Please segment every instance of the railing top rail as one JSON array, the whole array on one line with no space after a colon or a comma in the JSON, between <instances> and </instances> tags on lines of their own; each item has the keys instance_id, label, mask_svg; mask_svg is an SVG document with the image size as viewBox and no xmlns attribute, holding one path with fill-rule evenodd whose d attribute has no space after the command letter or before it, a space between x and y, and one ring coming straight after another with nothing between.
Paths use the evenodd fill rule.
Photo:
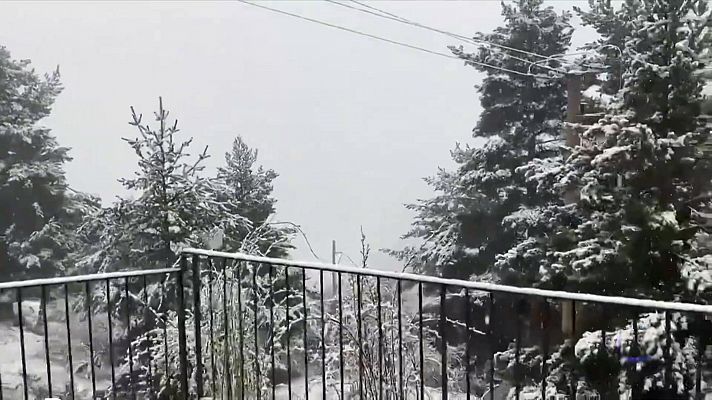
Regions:
<instances>
[{"instance_id":1,"label":"railing top rail","mask_svg":"<svg viewBox=\"0 0 712 400\"><path fill-rule=\"evenodd\" d=\"M712 305L707 305L632 298L617 296L610 296L520 287L488 283L443 278L409 273L322 263L318 262L299 261L256 256L240 253L231 253L191 248L186 248L180 253L208 257L223 258L284 266L361 275L449 286L491 292L505 293L554 299L607 304L660 310L712 314Z\"/></svg>"},{"instance_id":2,"label":"railing top rail","mask_svg":"<svg viewBox=\"0 0 712 400\"><path fill-rule=\"evenodd\" d=\"M61 285L67 283L74 283L90 281L96 281L138 277L152 275L156 275L179 272L182 270L177 267L172 268L154 269L135 271L128 271L90 274L70 276L50 278L36 279L18 281L0 282L0 290L7 289L13 289L31 287L46 286Z\"/></svg>"}]
</instances>

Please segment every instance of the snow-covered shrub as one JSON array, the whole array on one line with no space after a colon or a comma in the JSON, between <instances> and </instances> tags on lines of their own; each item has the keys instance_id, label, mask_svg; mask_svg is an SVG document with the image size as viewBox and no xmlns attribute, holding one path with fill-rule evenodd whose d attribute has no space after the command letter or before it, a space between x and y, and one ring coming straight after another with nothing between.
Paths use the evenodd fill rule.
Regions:
<instances>
[{"instance_id":1,"label":"snow-covered shrub","mask_svg":"<svg viewBox=\"0 0 712 400\"><path fill-rule=\"evenodd\" d=\"M665 315L660 313L647 313L639 316L636 322L630 322L622 329L584 332L575 342L568 340L557 346L547 359L547 396L568 395L575 389L577 396L602 399L615 398L634 393L655 398L688 399L695 389L695 377L697 373L696 358L699 345L695 336L698 329L692 329L694 318L676 313L671 313L669 336L666 330ZM541 349L537 347L521 350L520 360L523 372L519 380L522 385L522 390L531 393L532 399L541 399ZM513 349L497 356L508 361L507 369L513 369ZM670 381L670 388L664 385Z\"/></svg>"}]
</instances>

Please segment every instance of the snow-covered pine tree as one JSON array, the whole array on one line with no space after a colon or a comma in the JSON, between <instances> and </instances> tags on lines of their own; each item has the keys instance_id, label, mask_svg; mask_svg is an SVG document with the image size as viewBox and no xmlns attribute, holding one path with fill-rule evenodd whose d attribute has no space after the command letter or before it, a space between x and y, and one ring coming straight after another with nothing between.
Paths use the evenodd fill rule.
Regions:
<instances>
[{"instance_id":1,"label":"snow-covered pine tree","mask_svg":"<svg viewBox=\"0 0 712 400\"><path fill-rule=\"evenodd\" d=\"M302 366L297 363L303 358L302 336L305 329L303 299L303 272L295 269L289 269L289 283L287 284L285 268L245 263L228 263L228 280L231 308L237 306L236 298L240 296L244 309L251 310L257 306L259 314L242 313L243 333L239 333L237 312L229 312L227 320L234 334L215 338L215 346L224 349L231 365L242 365L243 369L233 368L230 377L224 377L232 380L232 396L240 396L238 382L245 381L247 385L246 392L253 394L259 390L268 392L272 384L283 383L289 367L296 374ZM273 221L276 199L272 196L273 182L278 175L275 171L256 164L258 151L249 147L241 137L236 137L230 151L225 154L225 164L218 168L217 176L209 182L209 189L217 210L213 223L220 237L219 250L271 257L284 257L292 247L291 240L296 230L292 224ZM255 368L254 351L256 343L260 349L258 363L262 371L272 370L271 347L274 346L275 364L275 382L271 382L272 376L264 373L261 382L255 382ZM215 292L222 291L222 278L218 266L210 263L214 276ZM245 341L239 344L244 348L245 359L239 359L238 354L230 350L231 346L237 346L240 340ZM291 360L294 365L286 365L286 349L289 342L292 353ZM216 332L224 329L223 318L216 319ZM229 386L223 385L218 390L224 397ZM289 326L285 317L289 307ZM255 323L259 333L255 337Z\"/></svg>"},{"instance_id":2,"label":"snow-covered pine tree","mask_svg":"<svg viewBox=\"0 0 712 400\"><path fill-rule=\"evenodd\" d=\"M188 153L192 138L179 143L177 122L168 120L168 113L160 103L156 118L157 128L142 124L141 117L132 110L132 125L138 129L139 137L126 140L137 153L139 170L134 178L121 180L123 184L135 193L136 197L118 200L113 206L101 210L82 231L88 244L83 267L93 271L107 271L137 268L156 268L172 264L183 246L208 247L225 251L238 251L259 255L282 256L291 248L290 241L293 231L290 225L271 223L275 201L271 194L273 180L277 175L274 171L255 166L257 152L238 139L215 178L209 180L201 177L202 164L207 155L205 150L192 162ZM222 301L228 296L231 310L237 306L236 297L241 297L245 310L255 306L262 310L274 307L275 321L283 321L273 327L269 325L268 313L260 312L257 321L247 315L243 320L244 329L252 330L256 322L260 333L259 338L247 337L251 342L246 353L254 349L254 339L266 347L273 339L278 346L277 357L282 358L287 336L284 316L287 300L284 274L281 268L275 268L273 284L270 289L268 268L258 267L257 289L251 286L253 268L245 263L226 263L227 271L222 273L223 264L210 260L201 262L203 311L203 333L208 332L209 314L213 312L214 332L224 332ZM165 282L149 282L146 294L140 291L131 298L131 307L135 319L129 336L133 344L135 382L147 382L148 363L152 360L169 359L168 372L163 363L154 363L152 368L154 391L167 398L176 395L178 381L171 375L177 371L176 322L177 314L164 300L172 301L173 286L170 280ZM238 336L236 311L227 316L231 334L214 336L215 343L211 343L207 334L203 337L203 365L210 365L213 359L209 349L215 348L223 352L213 358L219 360L229 357L234 366L238 360L231 350ZM301 277L291 270L289 298L291 309L290 334L294 341L303 328L303 313L297 305L302 303ZM125 301L121 287L112 289L111 303L117 318L125 319ZM106 303L105 292L96 290L94 303L100 306ZM128 388L129 380L123 375L114 391L121 392ZM258 361L264 370L269 361L263 348ZM150 321L135 317L142 315L146 305L151 306ZM232 382L239 382L238 369L232 368ZM210 382L212 367L205 371L205 382ZM136 391L149 390L134 383ZM239 360L250 371L247 359ZM189 347L195 346L189 331ZM168 347L169 353L164 352L166 342L174 344ZM257 382L251 382L252 391L257 390ZM188 323L192 326L192 314L188 314ZM128 358L124 356L121 363L128 364ZM210 295L216 303L209 305ZM128 343L117 342L125 348Z\"/></svg>"},{"instance_id":3,"label":"snow-covered pine tree","mask_svg":"<svg viewBox=\"0 0 712 400\"><path fill-rule=\"evenodd\" d=\"M200 246L201 235L212 228L218 211L205 180L200 176L208 148L191 160L190 149L192 138L180 141L177 120L170 121L168 112L159 98L159 108L155 115L155 126L144 124L142 116L132 109L130 125L138 129L137 137L125 139L138 156L138 168L134 177L120 180L123 185L133 193L131 198L117 200L112 206L99 210L81 231L85 242L85 253L80 263L82 269L88 272L108 272L120 270L160 268L170 266L176 261L178 252L184 246ZM134 369L134 388L138 393L146 389L136 384L149 382L146 378L147 347L155 348L163 345L163 333L146 336L146 332L157 325L158 321L154 316L165 317L167 300L171 301L173 292L172 279L165 284L153 278L148 282L145 294L139 282L130 282L130 292L137 294L129 299L125 298L124 281L111 281L111 293L107 294L104 288L96 287L92 304L99 309L104 308L109 297L116 321L126 321L127 299L133 314L130 330L120 322L115 328L115 354L121 357L122 364L128 364L128 359L121 351L127 349L129 341L133 341ZM121 375L113 391L122 392L129 384L128 375ZM157 314L145 313L144 297ZM154 386L164 385L168 382L153 379ZM157 370L153 373L160 377L162 372Z\"/></svg>"},{"instance_id":4,"label":"snow-covered pine tree","mask_svg":"<svg viewBox=\"0 0 712 400\"><path fill-rule=\"evenodd\" d=\"M276 199L272 196L274 179L279 175L274 171L257 164L258 149L251 149L239 135L234 141L231 150L225 154L225 165L219 168L216 178L210 183L214 198L221 208L220 213L239 217L216 221L216 226L224 222L222 247L227 251L237 251L273 257L283 257L291 247L290 240L294 230L287 224L277 224L270 220L274 216Z\"/></svg>"},{"instance_id":5,"label":"snow-covered pine tree","mask_svg":"<svg viewBox=\"0 0 712 400\"><path fill-rule=\"evenodd\" d=\"M452 47L453 53L486 75L478 89L483 109L472 135L484 143L475 147L456 147L451 155L459 167L454 171L440 170L437 176L425 180L438 192L436 197L408 206L417 212L412 229L404 237L422 240L420 244L395 253L416 271L456 278L487 280L519 285L521 277L510 274L500 274L493 267L498 255L508 251L518 240L521 233L504 223L507 216L560 200L557 196L538 193L519 168L534 159L547 160L558 156L558 147L563 141L562 131L566 91L560 76L560 61L556 56L568 50L571 37L570 12L558 13L538 0L521 0L503 6L504 25L489 34L477 33L475 40L483 44L473 53L467 53L464 49ZM496 348L505 349L516 333L516 320L501 318L490 321L498 332ZM479 379L484 377L486 355L482 346L475 346L473 370ZM449 294L448 301L453 300L453 307L447 307L449 320L459 321L462 317L462 302ZM517 306L512 299L500 298L497 304L499 316L515 313ZM478 301L473 315L486 315L486 302ZM484 320L475 322L475 329L484 330L488 328ZM533 265L534 260L524 259L524 263ZM515 52L512 47L531 54Z\"/></svg>"},{"instance_id":6,"label":"snow-covered pine tree","mask_svg":"<svg viewBox=\"0 0 712 400\"><path fill-rule=\"evenodd\" d=\"M478 33L474 39L498 45L494 46L482 45L475 53L467 53L461 48L451 47L453 53L487 75L478 89L483 109L472 136L484 139L484 146L457 148L451 153L459 168L454 172L440 171L437 176L426 180L440 194L434 198L408 206L417 212L413 227L404 237L423 240L421 245L396 253L417 270L449 277L468 278L490 272L497 254L508 250L515 238L502 224L503 218L522 207L531 207L550 199L536 192L516 169L534 158L545 159L555 154L556 143L560 141L565 92L560 79L547 79L548 68L556 68L559 62L551 61L542 68L533 66L534 76L526 74L533 62L543 60L504 49L509 47L544 56L553 56L565 52L569 45L572 30L569 13L559 14L539 0L520 0L511 5L503 5L504 25L489 34ZM485 63L495 67L491 68L477 63ZM490 277L501 281L503 277Z\"/></svg>"},{"instance_id":7,"label":"snow-covered pine tree","mask_svg":"<svg viewBox=\"0 0 712 400\"><path fill-rule=\"evenodd\" d=\"M40 121L49 115L55 99L62 89L58 70L41 78L30 66L30 60L14 60L5 46L0 49L0 280L20 279L54 276L70 269L66 258L76 250L75 223L81 220L81 208L68 191L63 164L69 161L68 148L59 146L49 129L41 126Z\"/></svg>"},{"instance_id":8,"label":"snow-covered pine tree","mask_svg":"<svg viewBox=\"0 0 712 400\"><path fill-rule=\"evenodd\" d=\"M614 95L611 100L599 104L607 114L594 123L577 127L581 140L568 157L551 161L535 160L520 169L541 193L557 193L574 201L568 204L553 204L508 220L516 230L527 233L511 251L498 257L497 268L506 273L518 275L525 284L569 290L676 300L701 300L698 289L711 287L705 282L695 287L690 278L709 280L708 252L701 244L705 221L700 217L708 212L711 170L699 147L710 133L699 120L701 103L700 54L709 47L710 9L706 1L628 1L614 10L606 0L592 3L592 12L581 15L584 22L593 26L602 34L601 40L590 46L599 52L593 56L613 72L600 75L595 98ZM640 367L621 368L613 349L589 347L590 335L584 335L575 346L565 344L560 351L570 353L562 368L554 368L549 378L554 387L567 392L565 374L579 374L578 391L594 391L605 397L620 389L607 383L619 376L629 385L621 390L642 390L654 398L688 398L695 366L685 362L673 365L674 382L671 387L661 386L659 350L665 341L659 323L646 337L658 344L631 350L651 359ZM701 321L686 315L680 321L674 320L674 343L665 344L674 348L673 359L686 359ZM597 316L591 325L578 328L597 330L615 324L614 313L593 310ZM535 254L538 265L535 271L519 261L528 250ZM621 45L621 57L615 61L601 44ZM641 333L651 320L650 316L642 316L638 322ZM633 316L623 313L621 320L630 320Z\"/></svg>"},{"instance_id":9,"label":"snow-covered pine tree","mask_svg":"<svg viewBox=\"0 0 712 400\"><path fill-rule=\"evenodd\" d=\"M207 148L191 162L189 150L193 138L179 142L177 120L169 121L167 110L163 108L163 101L159 98L159 110L155 114L156 127L143 123L143 116L131 109L132 119L130 124L138 130L137 137L124 139L134 150L138 158L138 170L133 178L119 179L125 188L131 191L131 197L118 199L112 206L101 210L94 218L94 223L86 227L85 234L93 240L101 239L100 246L92 246L96 252L88 251L85 263L86 270L105 272L138 268L144 269L170 266L176 259L178 251L181 247L200 243L200 234L211 229L216 209L211 203L212 198L205 180L199 176L204 167L202 162L208 157Z\"/></svg>"},{"instance_id":10,"label":"snow-covered pine tree","mask_svg":"<svg viewBox=\"0 0 712 400\"><path fill-rule=\"evenodd\" d=\"M602 94L615 95L621 88L623 84L623 72L626 68L626 58L622 56L622 50L625 46L626 36L629 29L626 25L632 23L637 17L640 9L644 6L641 0L625 0L620 4L593 0L589 0L587 9L575 6L573 7L584 25L594 28L599 35L598 39L583 46L583 50L588 50L582 57L581 61L605 67L605 72L601 73L600 85Z\"/></svg>"},{"instance_id":11,"label":"snow-covered pine tree","mask_svg":"<svg viewBox=\"0 0 712 400\"><path fill-rule=\"evenodd\" d=\"M212 216L207 186L199 174L204 169L203 162L208 156L206 147L197 157L195 161L190 162L188 150L193 138L178 143L178 132L177 119L171 123L168 118L169 113L163 106L163 101L159 97L159 109L155 116L157 128L142 124L142 115L138 114L132 109L132 120L130 124L138 129L138 138L125 139L134 150L138 158L138 171L135 178L121 179L122 184L128 189L137 193L137 197L121 205L126 224L124 233L131 235L132 249L131 265L140 265L144 268L151 266L156 267L169 265L173 262L180 247L195 242L197 234L210 228Z\"/></svg>"},{"instance_id":12,"label":"snow-covered pine tree","mask_svg":"<svg viewBox=\"0 0 712 400\"><path fill-rule=\"evenodd\" d=\"M567 159L560 162L533 161L521 169L541 193L578 193L576 201L567 205L555 204L539 210L537 214L511 220L512 225L530 234L525 240L536 240L543 264L538 271L525 271L516 261L517 252L511 252L499 258L498 265L503 270L530 276L529 282L577 290L671 298L682 295L680 275L701 223L693 211L702 211L710 186L709 162L701 157L699 145L708 135L699 119L702 81L695 72L703 65L698 62L698 54L710 37L702 33L710 18L706 2L649 1L640 3L638 18L630 20L626 6L615 12L627 30L624 34L624 86L607 110L609 114L592 125L578 127L583 141ZM610 274L614 271L628 271L625 275L639 278L616 281L621 274ZM598 17L610 24L610 13ZM589 13L584 20L593 23L595 16ZM607 74L606 79L617 80L615 76Z\"/></svg>"}]
</instances>

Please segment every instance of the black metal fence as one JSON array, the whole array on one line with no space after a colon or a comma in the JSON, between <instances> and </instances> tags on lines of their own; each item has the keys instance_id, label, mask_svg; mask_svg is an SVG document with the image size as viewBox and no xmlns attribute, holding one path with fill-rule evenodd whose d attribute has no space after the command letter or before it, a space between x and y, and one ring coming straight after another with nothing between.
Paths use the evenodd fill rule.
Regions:
<instances>
[{"instance_id":1,"label":"black metal fence","mask_svg":"<svg viewBox=\"0 0 712 400\"><path fill-rule=\"evenodd\" d=\"M184 252L184 263L192 263L192 270L214 276L193 281L194 285L207 285L208 289L194 291L194 302L208 301L196 309L195 327L207 340L196 339L200 352L194 360L204 360L194 374L196 395L219 398L432 399L514 399L705 398L711 378L706 351L710 343L712 306L560 292L436 278L396 272L189 249ZM215 301L216 276L222 273L238 290L223 289L229 301ZM222 313L221 334L216 329L216 313ZM335 274L335 288L328 284Z\"/></svg>"},{"instance_id":2,"label":"black metal fence","mask_svg":"<svg viewBox=\"0 0 712 400\"><path fill-rule=\"evenodd\" d=\"M0 341L0 399L68 398L169 399L211 397L217 399L586 399L705 398L712 376L705 352L710 344L712 306L560 292L445 279L387 271L188 249L183 252L177 268L0 283L0 293L13 308ZM27 304L39 304L35 321L27 321Z\"/></svg>"},{"instance_id":3,"label":"black metal fence","mask_svg":"<svg viewBox=\"0 0 712 400\"><path fill-rule=\"evenodd\" d=\"M169 358L168 309L175 315L185 315L174 292L182 274L180 267L143 271L121 272L0 283L3 313L1 321L0 399L32 399L57 398L67 399L132 398L152 398L158 396L162 382L154 379L159 373L167 380L176 378L180 372ZM165 345L162 359L152 359L150 350L160 341ZM145 326L148 321L154 326Z\"/></svg>"}]
</instances>

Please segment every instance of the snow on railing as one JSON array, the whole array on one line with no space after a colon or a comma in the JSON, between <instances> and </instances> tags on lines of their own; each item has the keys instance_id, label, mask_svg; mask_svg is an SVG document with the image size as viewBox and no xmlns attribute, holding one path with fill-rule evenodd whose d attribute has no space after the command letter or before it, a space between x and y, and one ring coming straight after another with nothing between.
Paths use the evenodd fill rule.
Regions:
<instances>
[{"instance_id":1,"label":"snow on railing","mask_svg":"<svg viewBox=\"0 0 712 400\"><path fill-rule=\"evenodd\" d=\"M182 270L177 267L172 268L152 269L144 270L124 271L116 272L87 274L49 278L45 278L4 282L0 282L0 290L46 286L56 286L64 284L92 281L99 281L112 280L124 278L132 278L153 275L176 273Z\"/></svg>"},{"instance_id":2,"label":"snow on railing","mask_svg":"<svg viewBox=\"0 0 712 400\"><path fill-rule=\"evenodd\" d=\"M632 298L617 296L610 296L520 287L496 284L435 277L431 276L369 268L364 268L316 262L300 261L257 256L240 253L232 253L191 248L182 249L182 254L192 254L207 257L227 258L241 261L261 263L325 271L409 281L492 292L496 292L555 299L607 304L660 310L712 314L712 305L707 305Z\"/></svg>"},{"instance_id":3,"label":"snow on railing","mask_svg":"<svg viewBox=\"0 0 712 400\"><path fill-rule=\"evenodd\" d=\"M558 360L550 351L550 338L576 338L576 354L603 349L623 364L648 359L638 356L638 339L660 338L658 363L665 365L660 380L672 389L675 354L672 332L688 329L687 348L694 342L697 368L684 372L696 381L690 391L701 393L704 346L709 335L712 306L519 287L421 275L394 271L186 248L171 268L104 273L0 283L0 290L16 295L15 327L7 331L17 338L21 369L13 371L18 390L11 393L0 384L0 398L19 398L21 390L28 399L30 391L43 386L50 397L64 391L64 383L54 369L66 361L51 358L50 342L66 342L70 392L82 398L91 391L96 397L95 367L105 376L111 370L111 393L150 394L163 388L164 377L177 393L194 393L197 397L234 398L243 393L291 398L292 391L316 398L335 398L359 394L369 398L420 398L424 394L443 399L463 393L504 388L513 392L550 394L545 376ZM626 325L609 332L600 326L587 333L585 326L565 330L563 321L576 322L576 302L615 306ZM539 344L540 359L549 360L541 365L539 386L506 386L495 373L495 361L507 360L516 367L528 362L532 343ZM82 384L75 382L72 354L84 354L86 349L73 343L86 332L90 361L99 356L101 363L88 362ZM35 323L25 323L23 301L29 302L39 295L43 310ZM338 274L337 287L328 299L324 294L324 272ZM307 291L306 270L319 271L319 288ZM85 321L69 315L75 306L87 310ZM53 300L60 309L60 319L46 311ZM8 383L8 367L0 364L0 377ZM50 292L63 284L62 296ZM84 294L74 284L78 282L84 283ZM551 322L561 315L561 327ZM93 298L94 290L108 295ZM110 349L102 357L96 349ZM630 388L635 392L641 386L634 382ZM528 301L527 295L543 301ZM522 341L523 334L535 336ZM32 360L38 353L43 360Z\"/></svg>"},{"instance_id":4,"label":"snow on railing","mask_svg":"<svg viewBox=\"0 0 712 400\"><path fill-rule=\"evenodd\" d=\"M712 306L519 287L421 275L386 270L187 248L180 253L184 272L192 271L195 321L203 319L208 336L195 329L197 344L202 340L239 351L228 356L206 345L194 381L197 394L223 398L239 393L262 394L276 398L293 398L291 393L318 398L356 397L397 399L436 398L460 398L488 390L489 396L524 398L608 398L608 386L563 358L562 352L574 349L575 363L608 362L612 365L658 363L653 376L629 376L609 384L621 384L638 396L651 381L664 399L676 390L673 371L681 371L693 385L683 389L698 396L711 385L703 379L705 345L711 329ZM230 366L240 366L233 385L224 390L216 386L215 377L230 376ZM685 354L693 354L694 364L676 365L683 342ZM325 272L336 276L330 294L325 296ZM307 271L318 272L317 283L307 290ZM215 298L237 300L237 307L221 305ZM516 377L516 371L531 375L526 379Z\"/></svg>"}]
</instances>

